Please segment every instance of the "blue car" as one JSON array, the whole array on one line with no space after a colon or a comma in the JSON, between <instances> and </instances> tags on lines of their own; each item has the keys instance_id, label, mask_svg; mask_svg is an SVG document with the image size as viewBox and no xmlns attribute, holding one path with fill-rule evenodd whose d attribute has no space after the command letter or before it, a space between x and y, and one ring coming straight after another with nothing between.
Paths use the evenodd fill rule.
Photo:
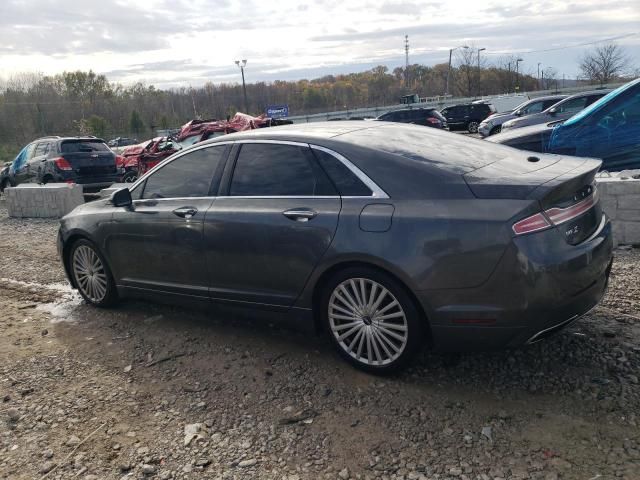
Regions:
<instances>
[{"instance_id":1,"label":"blue car","mask_svg":"<svg viewBox=\"0 0 640 480\"><path fill-rule=\"evenodd\" d=\"M640 79L636 79L616 89L565 121L532 126L492 136L487 141L504 144L520 149L538 152L591 157L603 159L602 170L615 171L640 168Z\"/></svg>"}]
</instances>

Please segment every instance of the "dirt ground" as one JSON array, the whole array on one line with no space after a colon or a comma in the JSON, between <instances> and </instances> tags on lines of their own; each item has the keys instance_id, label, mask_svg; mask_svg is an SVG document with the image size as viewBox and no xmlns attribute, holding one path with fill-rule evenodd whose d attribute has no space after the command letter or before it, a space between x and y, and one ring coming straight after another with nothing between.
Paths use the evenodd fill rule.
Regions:
<instances>
[{"instance_id":1,"label":"dirt ground","mask_svg":"<svg viewBox=\"0 0 640 480\"><path fill-rule=\"evenodd\" d=\"M54 249L57 221L7 219L4 201L0 201L0 479L285 479L581 479L640 479L640 284L640 250L617 250L610 290L603 304L569 329L543 343L516 350L454 357L424 352L407 371L395 377L379 378L355 371L334 353L328 341L272 322L218 313L186 310L140 302L127 302L112 310L99 310L85 305L67 286Z\"/></svg>"}]
</instances>

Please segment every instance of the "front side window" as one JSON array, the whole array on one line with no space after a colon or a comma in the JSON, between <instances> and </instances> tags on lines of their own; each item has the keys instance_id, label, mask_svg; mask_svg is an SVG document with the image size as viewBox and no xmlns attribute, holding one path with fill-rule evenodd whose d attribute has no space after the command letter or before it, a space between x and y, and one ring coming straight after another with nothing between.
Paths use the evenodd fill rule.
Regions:
<instances>
[{"instance_id":1,"label":"front side window","mask_svg":"<svg viewBox=\"0 0 640 480\"><path fill-rule=\"evenodd\" d=\"M233 196L329 196L338 194L326 175L317 164L309 147L303 146L258 143L242 145L234 171L229 194Z\"/></svg>"},{"instance_id":2,"label":"front side window","mask_svg":"<svg viewBox=\"0 0 640 480\"><path fill-rule=\"evenodd\" d=\"M163 198L204 197L209 196L215 174L222 163L225 146L215 146L193 151L175 159L150 175L143 184L139 185L135 190L142 188L141 195L134 191L131 197L144 199Z\"/></svg>"}]
</instances>

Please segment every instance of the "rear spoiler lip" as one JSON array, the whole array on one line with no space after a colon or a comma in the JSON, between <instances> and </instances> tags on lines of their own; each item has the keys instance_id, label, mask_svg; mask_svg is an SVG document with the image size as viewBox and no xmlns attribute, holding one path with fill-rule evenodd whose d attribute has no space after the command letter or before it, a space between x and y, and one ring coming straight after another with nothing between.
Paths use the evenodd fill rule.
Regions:
<instances>
[{"instance_id":1,"label":"rear spoiler lip","mask_svg":"<svg viewBox=\"0 0 640 480\"><path fill-rule=\"evenodd\" d=\"M602 160L596 158L578 157L584 160L581 164L570 170L548 181L537 186L528 196L529 199L539 200L543 199L549 191L549 188L576 177L590 174L594 179L596 174L599 170L602 164Z\"/></svg>"}]
</instances>

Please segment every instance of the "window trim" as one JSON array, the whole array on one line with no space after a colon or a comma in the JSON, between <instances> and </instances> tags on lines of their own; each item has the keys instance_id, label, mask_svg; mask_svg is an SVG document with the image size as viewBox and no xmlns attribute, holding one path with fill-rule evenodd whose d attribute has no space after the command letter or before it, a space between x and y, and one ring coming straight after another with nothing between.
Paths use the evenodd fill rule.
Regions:
<instances>
[{"instance_id":1,"label":"window trim","mask_svg":"<svg viewBox=\"0 0 640 480\"><path fill-rule=\"evenodd\" d=\"M223 195L213 195L206 197L187 197L191 198L225 198L248 199L308 199L312 198L325 199L335 198L352 199L389 199L388 194L360 169L343 155L329 148L319 145L306 142L266 139L242 139L238 140L229 140L204 144L188 148L178 152L164 160L147 172L130 187L131 191L135 189L157 170L187 154L205 148L216 146L229 146L247 144L276 144L306 147L322 151L333 156L342 163L361 181L372 191L372 195L362 196L342 196L338 195L330 196L232 196L227 194ZM229 147L225 160L225 166L220 178L218 193L221 189L228 190L232 176L226 177L226 171L231 163L234 171L239 151L235 152ZM170 200L178 197L170 197L156 200ZM144 201L149 199L139 199Z\"/></svg>"}]
</instances>

